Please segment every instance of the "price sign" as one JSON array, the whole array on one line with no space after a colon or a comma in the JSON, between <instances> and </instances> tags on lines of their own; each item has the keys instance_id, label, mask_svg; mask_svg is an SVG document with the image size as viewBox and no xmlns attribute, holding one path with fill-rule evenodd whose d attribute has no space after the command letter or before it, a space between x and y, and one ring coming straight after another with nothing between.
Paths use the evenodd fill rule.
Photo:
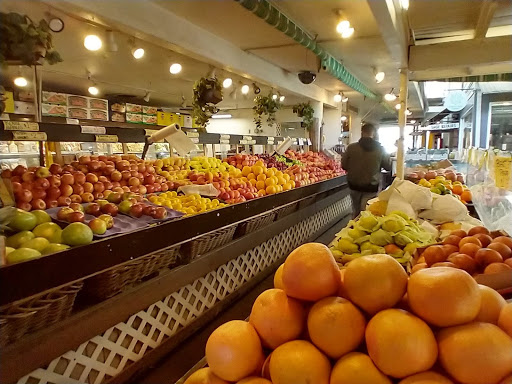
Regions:
<instances>
[{"instance_id":1,"label":"price sign","mask_svg":"<svg viewBox=\"0 0 512 384\"><path fill-rule=\"evenodd\" d=\"M47 140L47 136L46 132L29 132L15 131L14 130L13 135L14 140L27 141L45 141Z\"/></svg>"},{"instance_id":2,"label":"price sign","mask_svg":"<svg viewBox=\"0 0 512 384\"><path fill-rule=\"evenodd\" d=\"M512 157L506 157L496 156L494 160L494 167L495 183L498 188L507 189L511 189L512 187L511 181L512 175Z\"/></svg>"},{"instance_id":3,"label":"price sign","mask_svg":"<svg viewBox=\"0 0 512 384\"><path fill-rule=\"evenodd\" d=\"M115 143L119 141L117 135L96 135L96 142L113 143Z\"/></svg>"},{"instance_id":4,"label":"price sign","mask_svg":"<svg viewBox=\"0 0 512 384\"><path fill-rule=\"evenodd\" d=\"M79 120L75 118L66 118L66 123L72 125L79 125Z\"/></svg>"},{"instance_id":5,"label":"price sign","mask_svg":"<svg viewBox=\"0 0 512 384\"><path fill-rule=\"evenodd\" d=\"M105 127L97 126L81 126L81 133L92 134L99 135L103 135L106 133L106 129Z\"/></svg>"},{"instance_id":6,"label":"price sign","mask_svg":"<svg viewBox=\"0 0 512 384\"><path fill-rule=\"evenodd\" d=\"M8 121L4 121L4 126L5 130L16 131L39 131L39 124L35 122L28 122Z\"/></svg>"}]
</instances>

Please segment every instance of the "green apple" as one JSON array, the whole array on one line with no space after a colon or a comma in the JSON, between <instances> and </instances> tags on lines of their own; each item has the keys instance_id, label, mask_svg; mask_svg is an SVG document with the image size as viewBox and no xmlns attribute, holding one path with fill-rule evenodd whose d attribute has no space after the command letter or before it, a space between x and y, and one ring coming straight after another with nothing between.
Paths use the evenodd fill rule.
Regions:
<instances>
[{"instance_id":1,"label":"green apple","mask_svg":"<svg viewBox=\"0 0 512 384\"><path fill-rule=\"evenodd\" d=\"M88 223L88 225L91 229L94 234L102 235L106 232L107 228L107 223L103 220L99 218L95 218Z\"/></svg>"},{"instance_id":2,"label":"green apple","mask_svg":"<svg viewBox=\"0 0 512 384\"><path fill-rule=\"evenodd\" d=\"M37 224L37 220L36 216L29 212L24 211L20 209L17 209L16 213L8 225L12 229L16 231L29 231L33 229Z\"/></svg>"},{"instance_id":3,"label":"green apple","mask_svg":"<svg viewBox=\"0 0 512 384\"><path fill-rule=\"evenodd\" d=\"M37 225L48 222L51 222L52 220L50 216L46 211L40 210L35 210L31 212L36 218L37 220Z\"/></svg>"},{"instance_id":4,"label":"green apple","mask_svg":"<svg viewBox=\"0 0 512 384\"><path fill-rule=\"evenodd\" d=\"M50 245L50 243L46 238L42 237L37 237L35 238L30 240L24 243L22 243L21 248L28 248L36 250L40 252L42 252L46 247Z\"/></svg>"},{"instance_id":5,"label":"green apple","mask_svg":"<svg viewBox=\"0 0 512 384\"><path fill-rule=\"evenodd\" d=\"M43 250L41 253L43 254L41 255L46 255L58 252L69 249L70 247L67 245L62 244L58 244L54 243L49 245L45 248Z\"/></svg>"},{"instance_id":6,"label":"green apple","mask_svg":"<svg viewBox=\"0 0 512 384\"><path fill-rule=\"evenodd\" d=\"M12 264L37 258L41 257L41 253L38 251L33 249L27 248L20 248L6 255L6 260L8 264Z\"/></svg>"},{"instance_id":7,"label":"green apple","mask_svg":"<svg viewBox=\"0 0 512 384\"><path fill-rule=\"evenodd\" d=\"M125 200L121 202L118 207L120 212L125 214L129 214L132 204L133 206L132 202L128 201L129 200Z\"/></svg>"},{"instance_id":8,"label":"green apple","mask_svg":"<svg viewBox=\"0 0 512 384\"><path fill-rule=\"evenodd\" d=\"M102 207L107 204L109 203L109 201L104 199L100 199L95 202L101 206L99 207Z\"/></svg>"},{"instance_id":9,"label":"green apple","mask_svg":"<svg viewBox=\"0 0 512 384\"><path fill-rule=\"evenodd\" d=\"M50 222L40 224L34 228L32 232L34 233L35 237L42 237L47 239L51 243L60 243L61 239L62 229L56 223Z\"/></svg>"},{"instance_id":10,"label":"green apple","mask_svg":"<svg viewBox=\"0 0 512 384\"><path fill-rule=\"evenodd\" d=\"M14 235L10 236L6 239L6 246L10 247L15 248L15 249L20 247L22 243L26 242L34 238L35 238L35 236L32 232L28 231L22 231Z\"/></svg>"}]
</instances>

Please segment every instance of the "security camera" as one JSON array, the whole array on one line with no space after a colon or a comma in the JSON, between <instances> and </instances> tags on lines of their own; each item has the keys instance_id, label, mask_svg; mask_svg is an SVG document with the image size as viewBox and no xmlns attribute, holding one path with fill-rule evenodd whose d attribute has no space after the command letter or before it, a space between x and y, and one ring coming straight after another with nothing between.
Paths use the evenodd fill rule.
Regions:
<instances>
[{"instance_id":1,"label":"security camera","mask_svg":"<svg viewBox=\"0 0 512 384\"><path fill-rule=\"evenodd\" d=\"M310 71L303 71L298 74L298 76L299 80L304 84L310 84L314 82L316 78L316 74Z\"/></svg>"}]
</instances>

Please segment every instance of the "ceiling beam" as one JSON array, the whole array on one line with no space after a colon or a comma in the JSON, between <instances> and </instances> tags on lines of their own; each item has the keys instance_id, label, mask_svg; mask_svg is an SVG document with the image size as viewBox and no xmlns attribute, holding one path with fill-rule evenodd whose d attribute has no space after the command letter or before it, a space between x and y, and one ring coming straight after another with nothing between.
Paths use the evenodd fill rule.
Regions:
<instances>
[{"instance_id":1,"label":"ceiling beam","mask_svg":"<svg viewBox=\"0 0 512 384\"><path fill-rule=\"evenodd\" d=\"M474 35L474 39L485 38L486 35L495 12L497 8L498 4L496 0L481 0L481 6L478 18L475 29Z\"/></svg>"},{"instance_id":2,"label":"ceiling beam","mask_svg":"<svg viewBox=\"0 0 512 384\"><path fill-rule=\"evenodd\" d=\"M411 46L409 56L409 69L411 72L411 78L418 81L438 78L464 76L506 72L510 72L510 67L512 64L512 36L503 36L491 38L450 42L438 44L419 46Z\"/></svg>"},{"instance_id":3,"label":"ceiling beam","mask_svg":"<svg viewBox=\"0 0 512 384\"><path fill-rule=\"evenodd\" d=\"M46 3L66 13L92 23L100 25L106 25L125 33L158 45L258 82L264 84L334 106L332 94L322 88L313 84L307 85L301 83L295 73L291 73L250 53L245 52L233 44L173 13L153 1L132 1L128 4L122 1L57 0L42 0Z\"/></svg>"}]
</instances>

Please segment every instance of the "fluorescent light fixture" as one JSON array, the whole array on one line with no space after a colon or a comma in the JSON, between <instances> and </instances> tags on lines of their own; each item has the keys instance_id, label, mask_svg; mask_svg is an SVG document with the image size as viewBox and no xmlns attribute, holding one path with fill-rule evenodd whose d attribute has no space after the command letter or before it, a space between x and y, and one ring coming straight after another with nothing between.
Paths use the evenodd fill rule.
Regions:
<instances>
[{"instance_id":1,"label":"fluorescent light fixture","mask_svg":"<svg viewBox=\"0 0 512 384\"><path fill-rule=\"evenodd\" d=\"M375 73L375 79L377 83L381 83L384 79L385 77L385 73L382 71L380 71Z\"/></svg>"},{"instance_id":2,"label":"fluorescent light fixture","mask_svg":"<svg viewBox=\"0 0 512 384\"><path fill-rule=\"evenodd\" d=\"M243 85L241 88L242 95L243 94L248 94L250 90L250 89L249 85Z\"/></svg>"},{"instance_id":3,"label":"fluorescent light fixture","mask_svg":"<svg viewBox=\"0 0 512 384\"><path fill-rule=\"evenodd\" d=\"M232 115L230 114L218 114L216 115L212 115L212 119L228 119L232 118Z\"/></svg>"},{"instance_id":4,"label":"fluorescent light fixture","mask_svg":"<svg viewBox=\"0 0 512 384\"><path fill-rule=\"evenodd\" d=\"M401 103L397 103L395 106L395 108L396 110L400 110L401 108Z\"/></svg>"},{"instance_id":5,"label":"fluorescent light fixture","mask_svg":"<svg viewBox=\"0 0 512 384\"><path fill-rule=\"evenodd\" d=\"M99 93L99 89L95 86L91 86L88 88L88 92L92 95L98 95Z\"/></svg>"},{"instance_id":6,"label":"fluorescent light fixture","mask_svg":"<svg viewBox=\"0 0 512 384\"><path fill-rule=\"evenodd\" d=\"M19 76L14 79L14 84L19 87L24 87L28 85L28 82L26 78L22 76Z\"/></svg>"},{"instance_id":7,"label":"fluorescent light fixture","mask_svg":"<svg viewBox=\"0 0 512 384\"><path fill-rule=\"evenodd\" d=\"M231 87L232 83L232 79L231 78L228 78L224 79L223 83L223 87L226 88L227 88Z\"/></svg>"},{"instance_id":8,"label":"fluorescent light fixture","mask_svg":"<svg viewBox=\"0 0 512 384\"><path fill-rule=\"evenodd\" d=\"M339 93L335 95L334 96L334 101L338 103L342 101L342 97L340 93Z\"/></svg>"},{"instance_id":9,"label":"fluorescent light fixture","mask_svg":"<svg viewBox=\"0 0 512 384\"><path fill-rule=\"evenodd\" d=\"M87 35L84 40L84 44L85 48L91 51L95 51L99 50L102 46L102 42L100 38L96 35Z\"/></svg>"},{"instance_id":10,"label":"fluorescent light fixture","mask_svg":"<svg viewBox=\"0 0 512 384\"><path fill-rule=\"evenodd\" d=\"M401 0L399 1L402 8L402 9L407 10L408 10L409 6L409 0Z\"/></svg>"},{"instance_id":11,"label":"fluorescent light fixture","mask_svg":"<svg viewBox=\"0 0 512 384\"><path fill-rule=\"evenodd\" d=\"M170 73L172 74L176 74L180 73L182 69L182 65L178 63L173 63L170 67Z\"/></svg>"},{"instance_id":12,"label":"fluorescent light fixture","mask_svg":"<svg viewBox=\"0 0 512 384\"><path fill-rule=\"evenodd\" d=\"M342 38L348 38L352 36L355 30L352 27L342 32L341 35Z\"/></svg>"},{"instance_id":13,"label":"fluorescent light fixture","mask_svg":"<svg viewBox=\"0 0 512 384\"><path fill-rule=\"evenodd\" d=\"M279 99L281 103L282 102L285 100L285 96L283 95L281 95Z\"/></svg>"},{"instance_id":14,"label":"fluorescent light fixture","mask_svg":"<svg viewBox=\"0 0 512 384\"><path fill-rule=\"evenodd\" d=\"M140 59L144 56L145 52L146 51L142 48L135 48L132 50L132 54L135 59Z\"/></svg>"},{"instance_id":15,"label":"fluorescent light fixture","mask_svg":"<svg viewBox=\"0 0 512 384\"><path fill-rule=\"evenodd\" d=\"M343 115L342 117L341 115L341 121L343 122L347 120L347 116Z\"/></svg>"}]
</instances>

